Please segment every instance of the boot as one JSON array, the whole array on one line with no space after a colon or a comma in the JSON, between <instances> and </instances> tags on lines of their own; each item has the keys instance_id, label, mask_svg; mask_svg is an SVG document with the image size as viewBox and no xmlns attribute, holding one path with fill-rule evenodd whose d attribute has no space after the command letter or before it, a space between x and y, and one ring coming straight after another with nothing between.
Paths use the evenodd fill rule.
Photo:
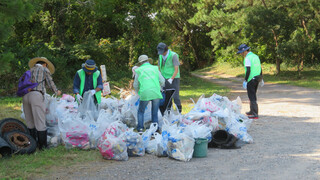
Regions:
<instances>
[{"instance_id":1,"label":"boot","mask_svg":"<svg viewBox=\"0 0 320 180\"><path fill-rule=\"evenodd\" d=\"M33 137L36 142L37 142L37 130L35 128L31 129L28 128L28 129L30 133L31 137Z\"/></svg>"},{"instance_id":2,"label":"boot","mask_svg":"<svg viewBox=\"0 0 320 180\"><path fill-rule=\"evenodd\" d=\"M43 131L39 131L37 132L38 136L38 143L39 147L38 145L39 150L42 150L47 148L47 130Z\"/></svg>"}]
</instances>

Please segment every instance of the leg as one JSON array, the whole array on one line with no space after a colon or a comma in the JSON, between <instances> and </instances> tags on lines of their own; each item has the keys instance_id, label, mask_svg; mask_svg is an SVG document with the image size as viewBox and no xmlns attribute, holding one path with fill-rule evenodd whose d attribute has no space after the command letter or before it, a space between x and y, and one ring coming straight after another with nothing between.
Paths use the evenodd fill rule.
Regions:
<instances>
[{"instance_id":1,"label":"leg","mask_svg":"<svg viewBox=\"0 0 320 180\"><path fill-rule=\"evenodd\" d=\"M28 129L32 129L35 128L34 120L32 112L32 106L29 101L31 98L32 100L32 92L29 93L24 96L23 97L23 110L25 117L25 121L28 128Z\"/></svg>"},{"instance_id":2,"label":"leg","mask_svg":"<svg viewBox=\"0 0 320 180\"><path fill-rule=\"evenodd\" d=\"M138 111L138 123L137 130L139 131L140 129L144 129L144 115L145 109L149 102L150 101L140 101Z\"/></svg>"},{"instance_id":3,"label":"leg","mask_svg":"<svg viewBox=\"0 0 320 180\"><path fill-rule=\"evenodd\" d=\"M34 91L32 92L30 92L32 96L32 98L30 101L30 102L32 106L32 112L34 119L35 127L37 131L37 137L39 148L39 150L41 150L45 148L47 148L47 129L45 119L45 106L44 97L40 92Z\"/></svg>"},{"instance_id":4,"label":"leg","mask_svg":"<svg viewBox=\"0 0 320 180\"><path fill-rule=\"evenodd\" d=\"M152 110L151 108L152 114L152 121L153 123L157 123L158 125L158 114L160 99L155 99L153 100L152 101Z\"/></svg>"},{"instance_id":5,"label":"leg","mask_svg":"<svg viewBox=\"0 0 320 180\"><path fill-rule=\"evenodd\" d=\"M179 92L180 86L180 78L176 78L174 79L172 84L174 89L176 90L174 96L173 94L174 103L176 104L180 114L182 112L182 108L180 98Z\"/></svg>"},{"instance_id":6,"label":"leg","mask_svg":"<svg viewBox=\"0 0 320 180\"><path fill-rule=\"evenodd\" d=\"M251 112L253 116L258 116L258 107L256 94L257 90L258 83L257 81L253 79L254 80L249 81L247 85L247 91L250 102L250 112Z\"/></svg>"}]
</instances>

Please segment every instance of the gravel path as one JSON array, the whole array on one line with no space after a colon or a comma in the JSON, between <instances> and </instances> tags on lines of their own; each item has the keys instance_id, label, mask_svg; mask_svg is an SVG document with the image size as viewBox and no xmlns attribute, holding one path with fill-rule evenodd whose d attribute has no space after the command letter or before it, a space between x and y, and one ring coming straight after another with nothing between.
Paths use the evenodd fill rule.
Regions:
<instances>
[{"instance_id":1,"label":"gravel path","mask_svg":"<svg viewBox=\"0 0 320 180\"><path fill-rule=\"evenodd\" d=\"M316 90L285 85L270 84L266 83L264 87L258 89L258 99L260 119L253 121L248 133L253 137L254 143L245 145L240 149L231 150L215 149L209 149L207 158L194 158L187 162L182 162L167 158L159 158L153 155L148 155L134 158L130 157L128 161L110 161L102 159L96 162L74 166L66 169L57 170L48 176L49 179L179 179L249 179L320 179L320 95L320 91ZM213 82L226 86L232 89L232 95L228 98L233 101L237 96L241 97L243 103L242 114L249 109L246 91L242 89L242 83L241 79L230 77L224 77L230 80L224 80L206 76L200 76Z\"/></svg>"}]
</instances>

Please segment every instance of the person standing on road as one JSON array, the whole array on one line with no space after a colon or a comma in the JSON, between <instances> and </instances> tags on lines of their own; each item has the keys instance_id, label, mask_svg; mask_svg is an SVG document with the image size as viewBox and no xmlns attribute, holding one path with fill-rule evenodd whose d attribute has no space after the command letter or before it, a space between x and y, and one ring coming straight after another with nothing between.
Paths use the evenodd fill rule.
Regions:
<instances>
[{"instance_id":1,"label":"person standing on road","mask_svg":"<svg viewBox=\"0 0 320 180\"><path fill-rule=\"evenodd\" d=\"M95 104L100 104L101 100L101 90L103 90L103 86L101 74L97 67L96 68L96 64L94 60L89 59L83 64L82 65L82 69L78 70L76 74L75 75L73 83L73 93L75 94L77 102L81 103L84 92L89 91L91 95L94 95L94 100Z\"/></svg>"},{"instance_id":2,"label":"person standing on road","mask_svg":"<svg viewBox=\"0 0 320 180\"><path fill-rule=\"evenodd\" d=\"M244 58L245 78L244 82L243 83L243 88L248 90L247 91L248 97L250 101L250 111L246 113L250 119L257 119L259 118L258 114L258 110L257 97L256 95L258 86L261 80L263 84L262 77L262 72L261 63L259 57L255 54L248 50L251 48L245 44L241 44L238 48L238 50L237 54L241 54Z\"/></svg>"},{"instance_id":3,"label":"person standing on road","mask_svg":"<svg viewBox=\"0 0 320 180\"><path fill-rule=\"evenodd\" d=\"M180 71L179 67L180 65L179 58L178 54L170 50L166 44L161 42L157 45L157 49L159 57L158 66L161 73L164 78L166 79L165 84L165 90L168 89L175 89L175 93L173 95L174 102L177 106L180 114L182 111L182 107L180 99L179 91L180 85ZM168 109L169 110L171 109L172 103L173 102L169 102Z\"/></svg>"},{"instance_id":4,"label":"person standing on road","mask_svg":"<svg viewBox=\"0 0 320 180\"><path fill-rule=\"evenodd\" d=\"M163 87L165 83L165 79L162 76L158 69L158 67L150 64L151 59L146 55L141 55L138 59L138 64L141 66L134 70L135 74L133 86L135 90L140 95L140 101L138 111L138 123L137 128L138 132L143 132L144 128L144 114L146 107L150 100L152 103L151 113L152 115L152 122L158 124L158 113L160 101L163 98L161 92L161 87Z\"/></svg>"},{"instance_id":5,"label":"person standing on road","mask_svg":"<svg viewBox=\"0 0 320 180\"><path fill-rule=\"evenodd\" d=\"M47 132L45 112L46 111L45 96L46 92L45 83L47 83L50 88L54 91L57 96L61 95L61 91L57 89L55 83L53 82L52 75L55 71L55 67L47 58L43 57L37 57L30 60L28 64L31 72L31 77L33 82L38 82L38 86L34 87L31 91L23 96L23 109L25 116L25 120L31 136L37 141L39 150L47 148Z\"/></svg>"}]
</instances>

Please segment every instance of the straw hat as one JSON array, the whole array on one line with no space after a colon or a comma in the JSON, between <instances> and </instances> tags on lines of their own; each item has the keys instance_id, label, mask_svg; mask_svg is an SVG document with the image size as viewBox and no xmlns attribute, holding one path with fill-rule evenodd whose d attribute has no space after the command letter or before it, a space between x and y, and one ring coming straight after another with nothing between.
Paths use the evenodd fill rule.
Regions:
<instances>
[{"instance_id":1,"label":"straw hat","mask_svg":"<svg viewBox=\"0 0 320 180\"><path fill-rule=\"evenodd\" d=\"M46 63L48 66L48 68L51 74L54 74L55 70L55 67L54 66L47 58L43 57L36 57L32 59L31 59L28 64L29 68L35 67L34 66L38 61L42 61Z\"/></svg>"}]
</instances>

